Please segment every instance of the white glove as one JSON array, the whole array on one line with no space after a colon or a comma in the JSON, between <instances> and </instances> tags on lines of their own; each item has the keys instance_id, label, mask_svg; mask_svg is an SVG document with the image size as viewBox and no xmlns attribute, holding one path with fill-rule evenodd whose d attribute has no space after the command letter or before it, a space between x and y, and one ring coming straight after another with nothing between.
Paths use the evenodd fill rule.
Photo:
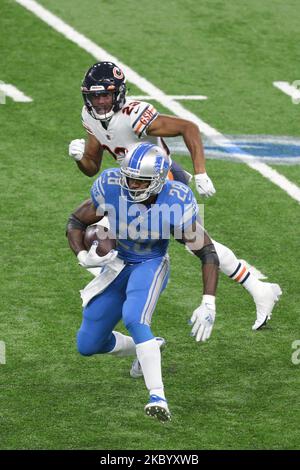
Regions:
<instances>
[{"instance_id":1,"label":"white glove","mask_svg":"<svg viewBox=\"0 0 300 470\"><path fill-rule=\"evenodd\" d=\"M97 246L97 242L94 242L91 247L89 251L83 250L78 253L77 258L81 266L85 268L101 267L113 262L116 258L118 254L117 250L112 250L104 256L99 256L96 252Z\"/></svg>"},{"instance_id":2,"label":"white glove","mask_svg":"<svg viewBox=\"0 0 300 470\"><path fill-rule=\"evenodd\" d=\"M82 159L84 153L85 145L85 140L83 139L74 139L69 145L69 156L74 159L74 160L79 161Z\"/></svg>"},{"instance_id":3,"label":"white glove","mask_svg":"<svg viewBox=\"0 0 300 470\"><path fill-rule=\"evenodd\" d=\"M215 297L211 295L203 295L203 299L201 305L194 311L189 323L193 325L191 335L196 337L196 342L202 341L206 341L210 337L212 330L215 318Z\"/></svg>"},{"instance_id":4,"label":"white glove","mask_svg":"<svg viewBox=\"0 0 300 470\"><path fill-rule=\"evenodd\" d=\"M207 173L200 173L195 175L195 178L196 188L198 192L201 196L205 196L207 197L211 196L216 193L216 191L212 182Z\"/></svg>"}]
</instances>

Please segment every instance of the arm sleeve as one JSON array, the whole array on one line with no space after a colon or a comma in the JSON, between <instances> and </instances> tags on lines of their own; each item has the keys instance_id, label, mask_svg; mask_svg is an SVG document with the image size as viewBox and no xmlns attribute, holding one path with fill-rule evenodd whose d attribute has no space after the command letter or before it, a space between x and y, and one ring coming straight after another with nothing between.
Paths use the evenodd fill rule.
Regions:
<instances>
[{"instance_id":1,"label":"arm sleeve","mask_svg":"<svg viewBox=\"0 0 300 470\"><path fill-rule=\"evenodd\" d=\"M159 113L151 104L144 102L140 102L139 107L135 106L136 110L130 114L130 120L131 126L135 134L140 138L145 134L148 127L151 123L155 120Z\"/></svg>"}]
</instances>

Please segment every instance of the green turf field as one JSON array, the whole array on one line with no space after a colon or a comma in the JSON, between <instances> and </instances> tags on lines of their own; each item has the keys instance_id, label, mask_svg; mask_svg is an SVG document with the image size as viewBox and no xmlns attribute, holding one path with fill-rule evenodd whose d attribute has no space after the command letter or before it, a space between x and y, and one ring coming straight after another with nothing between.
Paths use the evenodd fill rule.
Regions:
<instances>
[{"instance_id":1,"label":"green turf field","mask_svg":"<svg viewBox=\"0 0 300 470\"><path fill-rule=\"evenodd\" d=\"M66 221L71 211L88 195L92 180L80 173L67 155L68 141L85 136L80 117L82 100L79 89L83 74L95 59L12 0L1 0L0 29L3 33L0 48L0 81L13 84L33 99L33 103L18 103L8 99L0 108L1 136L1 287L0 340L6 343L6 364L0 364L0 449L296 449L300 448L299 413L300 366L292 363L292 342L300 339L299 203L247 165L208 159L207 169L217 189L217 195L205 202L205 222L210 234L266 274L270 281L280 283L284 293L267 328L256 333L250 331L255 319L255 307L247 291L220 275L217 303L217 317L211 340L199 346L191 337L188 320L201 298L199 263L178 244L171 242L171 282L159 302L153 323L153 332L167 339L168 345L163 355L164 382L173 420L165 426L144 416L143 408L148 398L144 383L129 378L130 358L120 359L108 356L80 357L76 350L76 332L82 322L79 291L91 277L77 264L64 235ZM300 6L296 0L236 1L195 0L136 2L85 0L41 0L41 4L121 60L168 94L204 94L210 98L206 101L186 101L181 104L224 134L262 134L298 136L300 106L292 105L291 99L272 86L272 81L300 79L296 60L298 56ZM300 187L300 166L274 165L275 169ZM174 156L190 172L192 168L189 157ZM103 168L115 164L107 154ZM137 87L131 86L130 93L141 93ZM168 111L156 102L160 111Z\"/></svg>"}]
</instances>

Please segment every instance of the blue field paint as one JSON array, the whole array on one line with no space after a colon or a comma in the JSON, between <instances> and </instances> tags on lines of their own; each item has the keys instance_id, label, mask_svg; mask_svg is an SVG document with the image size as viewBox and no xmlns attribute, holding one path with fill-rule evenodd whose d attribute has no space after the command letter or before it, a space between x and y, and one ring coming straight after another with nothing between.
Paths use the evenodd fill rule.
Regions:
<instances>
[{"instance_id":1,"label":"blue field paint","mask_svg":"<svg viewBox=\"0 0 300 470\"><path fill-rule=\"evenodd\" d=\"M207 158L224 159L235 161L240 161L238 156L246 157L250 155L265 163L282 164L300 164L300 138L281 136L259 135L241 135L237 136L229 135L224 136L231 141L232 145L226 143L224 144L220 138L220 145L212 144L208 139L204 138L204 142L205 154ZM189 154L182 139L178 137L174 139L165 139L172 153Z\"/></svg>"}]
</instances>

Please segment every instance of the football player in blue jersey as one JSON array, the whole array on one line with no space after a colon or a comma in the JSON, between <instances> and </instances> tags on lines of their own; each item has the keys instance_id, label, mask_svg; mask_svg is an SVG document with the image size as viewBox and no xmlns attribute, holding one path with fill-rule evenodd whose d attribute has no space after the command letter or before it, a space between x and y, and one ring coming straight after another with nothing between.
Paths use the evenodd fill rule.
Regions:
<instances>
[{"instance_id":1,"label":"football player in blue jersey","mask_svg":"<svg viewBox=\"0 0 300 470\"><path fill-rule=\"evenodd\" d=\"M167 284L169 273L168 243L171 234L180 242L185 244L202 262L203 291L202 303L195 310L191 318L192 334L199 341L205 341L210 337L215 318L215 297L218 277L219 261L214 245L201 224L198 214L198 205L191 190L183 183L166 180L170 164L164 151L159 147L150 143L140 143L129 150L119 169L105 170L94 183L91 192L91 198L80 205L69 218L67 233L70 246L82 266L87 268L102 266L103 270L85 290L83 297L84 302L83 319L77 338L78 351L83 355L89 355L107 353L122 356L133 354L137 356L150 397L145 409L146 414L164 421L170 420L170 413L166 399L162 380L160 346L151 329L151 320L159 297ZM87 226L100 220L106 213L108 217L110 226L116 237L116 249L103 256L98 256L96 243L87 252L83 242L84 233ZM130 336L113 330L121 318Z\"/></svg>"}]
</instances>

